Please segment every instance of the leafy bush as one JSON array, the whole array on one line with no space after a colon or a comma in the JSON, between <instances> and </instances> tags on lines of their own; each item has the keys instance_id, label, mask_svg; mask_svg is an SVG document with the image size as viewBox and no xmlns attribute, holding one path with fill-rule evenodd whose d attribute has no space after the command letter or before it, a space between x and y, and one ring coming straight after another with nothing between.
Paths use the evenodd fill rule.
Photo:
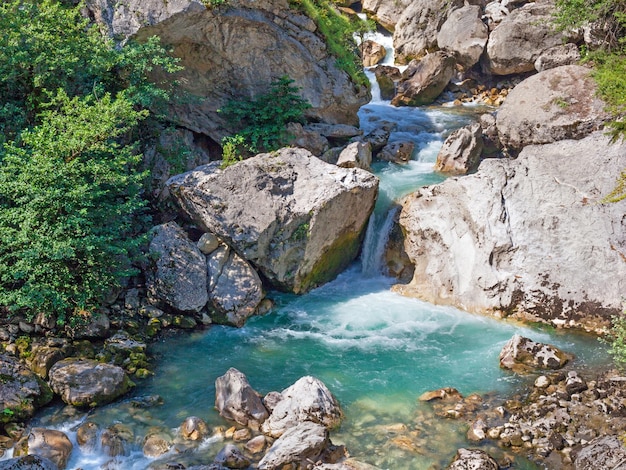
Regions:
<instances>
[{"instance_id":1,"label":"leafy bush","mask_svg":"<svg viewBox=\"0 0 626 470\"><path fill-rule=\"evenodd\" d=\"M230 100L219 112L223 113L228 122L240 129L235 136L226 137L222 142L224 156L229 162L233 162L243 154L248 153L268 152L280 148L287 141L286 125L291 122L303 122L303 112L310 107L309 103L298 95L299 88L293 85L293 80L286 76L283 76L271 83L269 91L253 99Z\"/></svg>"},{"instance_id":2,"label":"leafy bush","mask_svg":"<svg viewBox=\"0 0 626 470\"><path fill-rule=\"evenodd\" d=\"M626 368L626 305L624 305L624 311L622 315L612 316L612 327L607 337L601 340L609 345L609 352L612 357L615 364L621 369Z\"/></svg>"}]
</instances>

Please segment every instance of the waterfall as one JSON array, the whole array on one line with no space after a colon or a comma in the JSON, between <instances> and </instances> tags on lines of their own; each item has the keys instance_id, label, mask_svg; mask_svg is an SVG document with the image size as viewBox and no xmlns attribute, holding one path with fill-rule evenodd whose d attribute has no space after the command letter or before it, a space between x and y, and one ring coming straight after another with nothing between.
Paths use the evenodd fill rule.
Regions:
<instances>
[{"instance_id":1,"label":"waterfall","mask_svg":"<svg viewBox=\"0 0 626 470\"><path fill-rule=\"evenodd\" d=\"M399 206L396 206L386 210L386 214L381 224L377 221L383 218L375 213L371 214L363 244L361 258L361 272L366 277L372 277L381 274L383 270L383 257L386 245L389 239L390 234Z\"/></svg>"}]
</instances>

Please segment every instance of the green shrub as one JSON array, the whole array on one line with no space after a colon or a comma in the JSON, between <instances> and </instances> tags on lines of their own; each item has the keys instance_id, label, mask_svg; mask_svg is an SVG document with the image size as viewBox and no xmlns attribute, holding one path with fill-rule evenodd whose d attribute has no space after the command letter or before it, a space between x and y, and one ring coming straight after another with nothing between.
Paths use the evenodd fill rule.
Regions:
<instances>
[{"instance_id":1,"label":"green shrub","mask_svg":"<svg viewBox=\"0 0 626 470\"><path fill-rule=\"evenodd\" d=\"M612 326L607 336L601 340L609 345L609 353L612 357L614 362L618 368L622 369L626 368L626 304L624 307L624 311L621 315L613 316L612 319Z\"/></svg>"},{"instance_id":2,"label":"green shrub","mask_svg":"<svg viewBox=\"0 0 626 470\"><path fill-rule=\"evenodd\" d=\"M269 152L277 149L286 143L288 136L286 132L286 125L291 122L303 122L304 111L310 107L309 103L299 96L297 88L289 77L283 76L271 83L268 92L252 99L246 99L230 100L219 112L223 113L228 122L239 129L235 136L228 137L223 141L224 153L229 161L234 161L234 157L238 155L237 159L248 153Z\"/></svg>"}]
</instances>

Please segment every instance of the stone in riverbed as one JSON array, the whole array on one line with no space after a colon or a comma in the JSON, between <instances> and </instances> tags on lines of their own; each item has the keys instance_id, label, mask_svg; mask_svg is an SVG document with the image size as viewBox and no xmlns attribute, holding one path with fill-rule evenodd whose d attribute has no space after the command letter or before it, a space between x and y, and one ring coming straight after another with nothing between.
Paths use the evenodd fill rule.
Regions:
<instances>
[{"instance_id":1,"label":"stone in riverbed","mask_svg":"<svg viewBox=\"0 0 626 470\"><path fill-rule=\"evenodd\" d=\"M61 431L36 427L31 429L29 435L16 445L15 456L21 456L24 451L29 454L33 454L51 461L57 466L59 470L63 470L66 468L73 446L66 434Z\"/></svg>"},{"instance_id":2,"label":"stone in riverbed","mask_svg":"<svg viewBox=\"0 0 626 470\"><path fill-rule=\"evenodd\" d=\"M296 468L303 468L304 462L315 462L329 443L328 431L325 426L309 421L305 421L287 429L272 445L258 465L258 470L269 470L280 469L289 464L295 464Z\"/></svg>"},{"instance_id":3,"label":"stone in riverbed","mask_svg":"<svg viewBox=\"0 0 626 470\"><path fill-rule=\"evenodd\" d=\"M215 459L215 463L219 464L231 469L241 469L248 468L251 462L238 447L232 444L228 444L219 451Z\"/></svg>"},{"instance_id":4,"label":"stone in riverbed","mask_svg":"<svg viewBox=\"0 0 626 470\"><path fill-rule=\"evenodd\" d=\"M576 452L573 458L575 470L596 470L601 468L605 469L622 470L626 469L626 449L620 439L616 436L605 436L596 438Z\"/></svg>"},{"instance_id":5,"label":"stone in riverbed","mask_svg":"<svg viewBox=\"0 0 626 470\"><path fill-rule=\"evenodd\" d=\"M260 396L250 385L245 375L235 368L231 368L222 376L217 378L215 383L216 391L215 407L221 416L229 420L233 420L242 425L252 427L257 429L260 425L268 416L267 410L263 404Z\"/></svg>"},{"instance_id":6,"label":"stone in riverbed","mask_svg":"<svg viewBox=\"0 0 626 470\"><path fill-rule=\"evenodd\" d=\"M454 131L445 141L437 156L437 160L434 169L436 171L453 175L465 174L477 167L483 149L482 130L479 123L475 123Z\"/></svg>"},{"instance_id":7,"label":"stone in riverbed","mask_svg":"<svg viewBox=\"0 0 626 470\"><path fill-rule=\"evenodd\" d=\"M59 470L58 466L50 460L36 455L26 455L28 456L19 457L6 460L0 462L0 470Z\"/></svg>"},{"instance_id":8,"label":"stone in riverbed","mask_svg":"<svg viewBox=\"0 0 626 470\"><path fill-rule=\"evenodd\" d=\"M466 449L462 448L457 450L457 453L454 460L447 468L449 470L497 470L500 468L496 461L487 453L478 449Z\"/></svg>"},{"instance_id":9,"label":"stone in riverbed","mask_svg":"<svg viewBox=\"0 0 626 470\"><path fill-rule=\"evenodd\" d=\"M396 94L390 103L395 106L417 106L431 104L443 91L450 81L454 74L456 61L452 55L439 51L428 55L418 62L412 61L408 68L403 74L403 80L398 83Z\"/></svg>"},{"instance_id":10,"label":"stone in riverbed","mask_svg":"<svg viewBox=\"0 0 626 470\"><path fill-rule=\"evenodd\" d=\"M526 371L529 369L560 369L568 362L569 356L558 348L547 344L539 343L516 334L506 344L500 352L500 366L505 369L509 369L517 371Z\"/></svg>"},{"instance_id":11,"label":"stone in riverbed","mask_svg":"<svg viewBox=\"0 0 626 470\"><path fill-rule=\"evenodd\" d=\"M468 69L478 62L482 54L488 38L488 29L481 19L482 12L480 5L466 5L449 13L448 18L441 27L437 35L437 44L440 49L454 53L458 63Z\"/></svg>"},{"instance_id":12,"label":"stone in riverbed","mask_svg":"<svg viewBox=\"0 0 626 470\"><path fill-rule=\"evenodd\" d=\"M205 421L200 418L195 416L192 416L185 419L185 421L181 424L180 429L180 433L183 439L195 441L203 439L209 435L209 428Z\"/></svg>"},{"instance_id":13,"label":"stone in riverbed","mask_svg":"<svg viewBox=\"0 0 626 470\"><path fill-rule=\"evenodd\" d=\"M330 166L303 149L286 148L270 154L261 154L223 169L208 165L170 179L167 183L171 193L184 212L205 230L216 234L245 259L256 267L274 288L302 293L332 279L350 264L358 253L370 213L373 209L377 194L378 178L358 168L346 169Z\"/></svg>"},{"instance_id":14,"label":"stone in riverbed","mask_svg":"<svg viewBox=\"0 0 626 470\"><path fill-rule=\"evenodd\" d=\"M366 40L358 47L361 53L363 66L366 67L371 67L376 65L384 59L386 55L386 51L384 47L380 44L374 41L370 40Z\"/></svg>"}]
</instances>

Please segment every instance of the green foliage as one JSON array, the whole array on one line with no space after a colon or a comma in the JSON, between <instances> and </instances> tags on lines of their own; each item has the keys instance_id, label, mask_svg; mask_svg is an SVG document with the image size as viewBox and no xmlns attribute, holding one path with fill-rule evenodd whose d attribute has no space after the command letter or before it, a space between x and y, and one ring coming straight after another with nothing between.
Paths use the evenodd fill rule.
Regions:
<instances>
[{"instance_id":1,"label":"green foliage","mask_svg":"<svg viewBox=\"0 0 626 470\"><path fill-rule=\"evenodd\" d=\"M606 203L614 203L626 199L626 170L625 168L617 179L616 185L612 192L605 197L602 201Z\"/></svg>"},{"instance_id":2,"label":"green foliage","mask_svg":"<svg viewBox=\"0 0 626 470\"><path fill-rule=\"evenodd\" d=\"M202 0L203 5L209 9L218 7L222 5L228 4L228 0Z\"/></svg>"},{"instance_id":3,"label":"green foliage","mask_svg":"<svg viewBox=\"0 0 626 470\"><path fill-rule=\"evenodd\" d=\"M558 29L563 30L575 29L588 24L595 24L598 26L597 30L602 32L605 37L600 38L604 44L603 48L609 50L622 49L625 44L624 34L626 29L626 3L622 0L557 0L556 4L555 23Z\"/></svg>"},{"instance_id":4,"label":"green foliage","mask_svg":"<svg viewBox=\"0 0 626 470\"><path fill-rule=\"evenodd\" d=\"M158 111L170 94L166 83L155 84L146 78L154 72L163 77L179 69L175 60L169 57L156 38L118 48L80 15L80 6L69 7L58 1L12 0L0 3L0 123L0 305L32 316L39 312L55 315L59 323L74 322L81 310L92 310L99 306L107 293L136 271L131 263L143 238L138 232L146 218L142 194L145 175L137 169L141 159L136 140L148 121L148 108Z\"/></svg>"},{"instance_id":5,"label":"green foliage","mask_svg":"<svg viewBox=\"0 0 626 470\"><path fill-rule=\"evenodd\" d=\"M221 167L223 169L233 164L243 160L243 155L241 149L245 148L245 141L243 136L239 134L234 134L236 135L224 137L222 140L222 147L223 151Z\"/></svg>"},{"instance_id":6,"label":"green foliage","mask_svg":"<svg viewBox=\"0 0 626 470\"><path fill-rule=\"evenodd\" d=\"M362 65L354 38L355 33L359 34L372 23L363 24L359 18L351 20L339 12L330 0L291 0L291 6L302 11L313 20L324 37L329 50L336 59L337 66L349 74L355 84L362 86L369 87L369 82L362 69Z\"/></svg>"},{"instance_id":7,"label":"green foliage","mask_svg":"<svg viewBox=\"0 0 626 470\"><path fill-rule=\"evenodd\" d=\"M624 311L621 315L613 316L612 319L612 327L607 337L602 339L602 341L609 345L609 352L613 359L616 366L622 369L626 368L626 304L624 307Z\"/></svg>"},{"instance_id":8,"label":"green foliage","mask_svg":"<svg viewBox=\"0 0 626 470\"><path fill-rule=\"evenodd\" d=\"M279 149L287 141L286 125L291 122L303 122L303 112L310 107L309 103L298 95L298 89L289 77L283 76L271 83L269 91L253 99L230 100L219 112L223 113L228 122L240 128L235 136L228 137L223 141L225 158L233 162L247 151L254 153L263 152L268 152Z\"/></svg>"}]
</instances>

